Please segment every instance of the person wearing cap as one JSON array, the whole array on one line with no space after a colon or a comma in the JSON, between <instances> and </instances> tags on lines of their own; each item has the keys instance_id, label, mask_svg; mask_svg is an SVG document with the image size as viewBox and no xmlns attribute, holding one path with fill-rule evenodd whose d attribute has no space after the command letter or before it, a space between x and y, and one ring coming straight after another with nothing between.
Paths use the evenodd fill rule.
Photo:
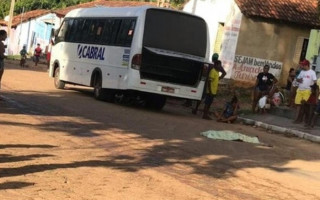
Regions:
<instances>
[{"instance_id":1,"label":"person wearing cap","mask_svg":"<svg viewBox=\"0 0 320 200\"><path fill-rule=\"evenodd\" d=\"M304 105L309 98L311 94L311 86L315 84L317 80L317 79L316 75L314 71L310 69L310 62L306 59L302 61L301 60L300 65L302 70L298 76L297 79L298 85L299 83L298 88L296 93L295 102L297 108L296 115L294 122L298 123L302 122L304 114Z\"/></svg>"}]
</instances>

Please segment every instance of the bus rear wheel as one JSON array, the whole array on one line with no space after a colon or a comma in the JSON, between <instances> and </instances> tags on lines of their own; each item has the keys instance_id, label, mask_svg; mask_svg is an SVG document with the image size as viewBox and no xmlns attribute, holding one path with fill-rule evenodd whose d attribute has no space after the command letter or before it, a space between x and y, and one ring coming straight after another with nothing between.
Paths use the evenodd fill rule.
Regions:
<instances>
[{"instance_id":1,"label":"bus rear wheel","mask_svg":"<svg viewBox=\"0 0 320 200\"><path fill-rule=\"evenodd\" d=\"M164 107L166 103L166 98L167 100L166 96L154 94L150 95L148 95L146 102L146 107L150 109L156 110L160 110Z\"/></svg>"},{"instance_id":2,"label":"bus rear wheel","mask_svg":"<svg viewBox=\"0 0 320 200\"><path fill-rule=\"evenodd\" d=\"M64 82L60 80L60 67L57 67L55 70L54 80L54 84L55 88L60 89L64 89L65 85L65 84Z\"/></svg>"}]
</instances>

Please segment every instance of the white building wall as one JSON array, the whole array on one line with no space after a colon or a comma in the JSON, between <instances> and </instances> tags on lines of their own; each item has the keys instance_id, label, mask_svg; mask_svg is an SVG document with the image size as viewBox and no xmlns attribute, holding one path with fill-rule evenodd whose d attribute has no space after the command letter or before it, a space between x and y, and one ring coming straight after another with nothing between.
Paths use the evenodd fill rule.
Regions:
<instances>
[{"instance_id":1,"label":"white building wall","mask_svg":"<svg viewBox=\"0 0 320 200\"><path fill-rule=\"evenodd\" d=\"M30 21L25 21L17 25L16 29L12 32L13 36L10 40L9 55L15 55L19 54L20 51L25 44L27 48L28 53L32 53L36 43L40 43L43 50L45 49L45 48L49 43L49 35L51 31L51 29L49 25L44 22L44 20L49 19L54 19L56 18L55 14L49 13L51 14L44 15L34 19L28 20ZM35 43L32 41L34 32L35 42Z\"/></svg>"},{"instance_id":2,"label":"white building wall","mask_svg":"<svg viewBox=\"0 0 320 200\"><path fill-rule=\"evenodd\" d=\"M214 53L213 50L217 35L219 22L220 23L225 23L228 16L234 3L234 0L190 0L185 6L183 10L186 12L192 13L201 17L207 22L208 27L209 31L210 47L210 55Z\"/></svg>"}]
</instances>

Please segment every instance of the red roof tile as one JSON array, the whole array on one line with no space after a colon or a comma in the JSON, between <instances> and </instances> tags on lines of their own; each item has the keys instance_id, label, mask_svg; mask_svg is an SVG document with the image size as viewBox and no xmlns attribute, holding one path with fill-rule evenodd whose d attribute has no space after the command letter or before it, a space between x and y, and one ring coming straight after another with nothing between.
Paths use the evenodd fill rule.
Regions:
<instances>
[{"instance_id":1,"label":"red roof tile","mask_svg":"<svg viewBox=\"0 0 320 200\"><path fill-rule=\"evenodd\" d=\"M37 18L37 17L45 15L51 12L49 11L51 10L38 9L40 10L35 10L27 12L14 16L12 22L12 27L16 27L19 23L30 20L31 19ZM7 26L7 22L3 20L0 20L0 25L5 26Z\"/></svg>"},{"instance_id":2,"label":"red roof tile","mask_svg":"<svg viewBox=\"0 0 320 200\"><path fill-rule=\"evenodd\" d=\"M320 22L318 12L318 0L235 0L241 11L245 16L250 17L255 17L267 19L271 19L284 22L292 23L309 27L316 28L320 28Z\"/></svg>"},{"instance_id":3,"label":"red roof tile","mask_svg":"<svg viewBox=\"0 0 320 200\"><path fill-rule=\"evenodd\" d=\"M72 6L62 9L60 9L53 11L41 9L42 10L35 10L27 12L23 14L18 15L13 17L12 27L15 27L20 23L28 20L42 16L51 12L56 13L59 17L64 16L70 11L77 8L93 7L97 6L116 7L135 6L152 5L156 6L156 4L151 2L130 1L116 1L100 0L96 0L94 1L85 3ZM5 26L7 26L7 22L3 20L0 20L0 25Z\"/></svg>"},{"instance_id":4,"label":"red roof tile","mask_svg":"<svg viewBox=\"0 0 320 200\"><path fill-rule=\"evenodd\" d=\"M156 6L156 4L151 2L132 1L116 1L100 0L96 0L94 1L85 3L72 6L63 9L55 10L54 13L55 13L59 16L64 16L70 11L77 8L83 8L99 6L112 7L118 7L135 6L152 5Z\"/></svg>"}]
</instances>

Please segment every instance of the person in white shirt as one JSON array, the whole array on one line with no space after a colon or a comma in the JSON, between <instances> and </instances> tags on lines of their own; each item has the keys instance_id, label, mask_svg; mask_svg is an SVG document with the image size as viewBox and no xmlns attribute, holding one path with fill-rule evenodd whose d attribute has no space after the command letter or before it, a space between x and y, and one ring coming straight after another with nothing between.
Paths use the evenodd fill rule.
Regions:
<instances>
[{"instance_id":1,"label":"person in white shirt","mask_svg":"<svg viewBox=\"0 0 320 200\"><path fill-rule=\"evenodd\" d=\"M297 82L299 83L295 99L295 103L297 108L296 117L294 123L298 123L302 122L304 114L304 105L309 98L311 94L311 85L315 84L317 79L316 74L313 70L310 69L310 63L308 60L304 60L300 62L302 69L302 70L298 76L297 78Z\"/></svg>"}]
</instances>

